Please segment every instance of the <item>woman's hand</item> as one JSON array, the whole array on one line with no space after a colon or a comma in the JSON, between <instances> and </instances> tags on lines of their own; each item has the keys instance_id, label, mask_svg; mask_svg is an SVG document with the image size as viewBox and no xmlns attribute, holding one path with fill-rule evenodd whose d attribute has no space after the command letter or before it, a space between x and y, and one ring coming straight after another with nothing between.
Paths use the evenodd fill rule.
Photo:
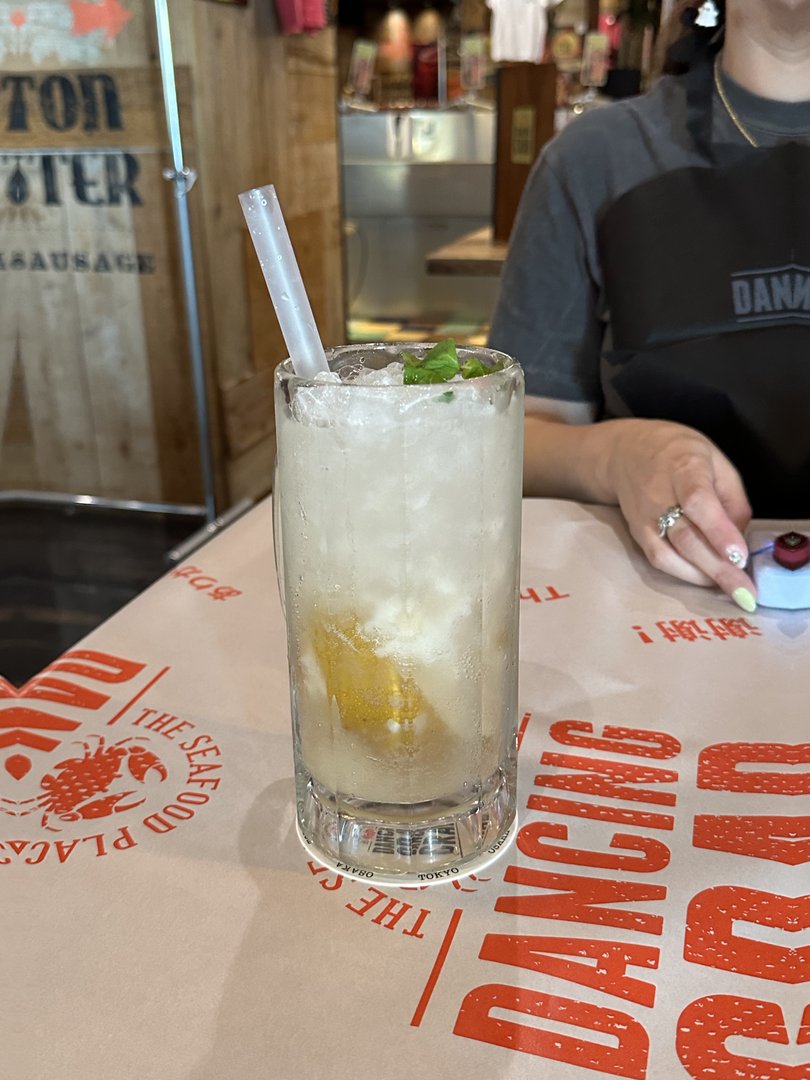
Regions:
<instances>
[{"instance_id":1,"label":"woman's hand","mask_svg":"<svg viewBox=\"0 0 810 1080\"><path fill-rule=\"evenodd\" d=\"M609 435L604 481L613 492L633 537L654 567L688 582L705 585L716 584L746 611L756 610L755 587L743 568L749 555L743 534L752 514L739 474L717 447L699 432L679 424L656 420L628 419L603 422L603 435ZM671 507L680 507L683 513L661 538L657 519Z\"/></svg>"}]
</instances>

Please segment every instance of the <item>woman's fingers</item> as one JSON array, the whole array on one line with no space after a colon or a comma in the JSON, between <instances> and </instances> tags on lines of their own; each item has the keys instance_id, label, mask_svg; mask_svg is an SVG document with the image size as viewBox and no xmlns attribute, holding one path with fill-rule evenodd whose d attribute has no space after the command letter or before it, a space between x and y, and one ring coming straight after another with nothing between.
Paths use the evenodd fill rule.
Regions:
<instances>
[{"instance_id":1,"label":"woman's fingers","mask_svg":"<svg viewBox=\"0 0 810 1080\"><path fill-rule=\"evenodd\" d=\"M727 459L721 457L715 463L715 485L718 497L728 516L741 532L748 526L752 516L751 506L739 475Z\"/></svg>"},{"instance_id":2,"label":"woman's fingers","mask_svg":"<svg viewBox=\"0 0 810 1080\"><path fill-rule=\"evenodd\" d=\"M677 554L681 559L704 575L737 603L744 610L751 612L756 608L755 588L751 579L743 570L741 565L735 565L728 557L724 558L718 555L716 548L696 526L693 522L681 518L677 525L669 530L665 541Z\"/></svg>"},{"instance_id":3,"label":"woman's fingers","mask_svg":"<svg viewBox=\"0 0 810 1080\"><path fill-rule=\"evenodd\" d=\"M669 529L668 540L681 556L708 576L743 609L750 612L756 608L755 589L752 579L744 572L748 557L748 548L741 530L732 518L732 513L743 526L751 516L745 491L736 472L719 453L715 453L710 477L701 464L675 478L677 496L689 526L675 532Z\"/></svg>"},{"instance_id":4,"label":"woman's fingers","mask_svg":"<svg viewBox=\"0 0 810 1080\"><path fill-rule=\"evenodd\" d=\"M728 514L717 493L702 469L688 483L681 479L680 488L674 489L671 506L681 510L661 538L657 519L651 524L654 514L650 514L638 539L650 563L657 569L690 583L704 585L716 585L744 610L751 612L756 608L755 588L751 579L743 570L748 556L747 546L741 531Z\"/></svg>"},{"instance_id":5,"label":"woman's fingers","mask_svg":"<svg viewBox=\"0 0 810 1080\"><path fill-rule=\"evenodd\" d=\"M707 476L705 467L696 465L689 472L674 478L676 495L686 517L695 526L722 561L741 567L747 562L748 551L742 530L750 519L750 507L739 477L726 461L717 454L717 460L711 462L712 472Z\"/></svg>"},{"instance_id":6,"label":"woman's fingers","mask_svg":"<svg viewBox=\"0 0 810 1080\"><path fill-rule=\"evenodd\" d=\"M651 565L656 569L689 583L704 586L714 585L714 578L707 574L685 556L666 538L660 538L657 521L654 526L645 524L641 534L634 536ZM668 531L668 536L689 527L686 519L682 517Z\"/></svg>"},{"instance_id":7,"label":"woman's fingers","mask_svg":"<svg viewBox=\"0 0 810 1080\"><path fill-rule=\"evenodd\" d=\"M651 420L618 420L616 424L611 455L607 459L607 475L632 534L653 566L684 581L703 585L716 584L747 612L756 607L754 584L744 570L749 554L743 533L752 513L739 475L725 456L704 435L681 425ZM681 512L669 525L665 520L668 507L677 507ZM659 535L659 519L669 526Z\"/></svg>"}]
</instances>

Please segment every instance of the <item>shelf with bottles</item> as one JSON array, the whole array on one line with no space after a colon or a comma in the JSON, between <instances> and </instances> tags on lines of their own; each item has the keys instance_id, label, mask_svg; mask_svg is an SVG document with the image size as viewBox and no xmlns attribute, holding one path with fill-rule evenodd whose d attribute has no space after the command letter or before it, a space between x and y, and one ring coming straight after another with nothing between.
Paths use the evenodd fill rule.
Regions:
<instances>
[{"instance_id":1,"label":"shelf with bottles","mask_svg":"<svg viewBox=\"0 0 810 1080\"><path fill-rule=\"evenodd\" d=\"M361 3L355 1L341 5L338 17L338 41L341 106L345 108L380 109L440 108L458 106L495 108L495 67L490 60L488 42L489 11L484 0L438 0L434 3L410 0L400 0L396 3Z\"/></svg>"}]
</instances>

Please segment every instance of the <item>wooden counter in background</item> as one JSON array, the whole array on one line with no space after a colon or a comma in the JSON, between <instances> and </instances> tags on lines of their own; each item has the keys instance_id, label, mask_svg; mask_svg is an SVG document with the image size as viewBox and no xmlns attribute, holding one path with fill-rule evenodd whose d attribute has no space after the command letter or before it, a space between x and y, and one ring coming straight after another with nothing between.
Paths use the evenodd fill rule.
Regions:
<instances>
[{"instance_id":1,"label":"wooden counter in background","mask_svg":"<svg viewBox=\"0 0 810 1080\"><path fill-rule=\"evenodd\" d=\"M493 239L493 226L486 226L463 236L451 243L437 249L426 256L426 271L431 274L482 276L499 276L507 249L507 244Z\"/></svg>"}]
</instances>

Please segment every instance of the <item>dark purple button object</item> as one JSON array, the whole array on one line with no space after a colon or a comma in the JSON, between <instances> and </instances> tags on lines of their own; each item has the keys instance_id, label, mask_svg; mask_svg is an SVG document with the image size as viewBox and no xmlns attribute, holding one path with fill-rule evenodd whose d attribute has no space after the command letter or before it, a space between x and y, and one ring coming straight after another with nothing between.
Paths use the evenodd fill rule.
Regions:
<instances>
[{"instance_id":1,"label":"dark purple button object","mask_svg":"<svg viewBox=\"0 0 810 1080\"><path fill-rule=\"evenodd\" d=\"M800 569L810 561L810 538L805 534L795 531L789 531L775 538L772 552L774 560L783 567L791 571Z\"/></svg>"}]
</instances>

